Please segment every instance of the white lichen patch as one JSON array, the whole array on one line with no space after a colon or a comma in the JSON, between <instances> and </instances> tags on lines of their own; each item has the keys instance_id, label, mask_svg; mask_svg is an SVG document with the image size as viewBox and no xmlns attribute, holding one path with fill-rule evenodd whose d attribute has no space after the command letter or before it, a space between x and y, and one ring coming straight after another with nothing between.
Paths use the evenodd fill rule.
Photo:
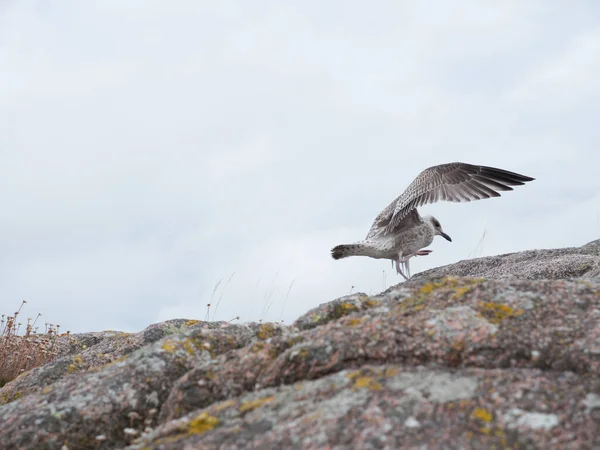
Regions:
<instances>
[{"instance_id":1,"label":"white lichen patch","mask_svg":"<svg viewBox=\"0 0 600 450\"><path fill-rule=\"evenodd\" d=\"M458 400L472 398L475 394L478 384L478 379L471 377L455 376L449 373L440 373L427 372L423 373L401 373L387 381L387 385L394 390L401 390L413 397L418 397L417 392L431 401L443 403Z\"/></svg>"},{"instance_id":2,"label":"white lichen patch","mask_svg":"<svg viewBox=\"0 0 600 450\"><path fill-rule=\"evenodd\" d=\"M557 414L550 414L535 412L527 412L517 408L513 408L504 414L504 421L509 429L522 428L527 428L533 430L549 430L558 425L559 421Z\"/></svg>"},{"instance_id":3,"label":"white lichen patch","mask_svg":"<svg viewBox=\"0 0 600 450\"><path fill-rule=\"evenodd\" d=\"M593 393L589 393L586 397L583 402L585 406L588 413L590 413L593 409L600 408L600 396L598 395Z\"/></svg>"},{"instance_id":4,"label":"white lichen patch","mask_svg":"<svg viewBox=\"0 0 600 450\"><path fill-rule=\"evenodd\" d=\"M420 423L413 417L411 416L406 419L404 423L404 426L408 428L416 428L420 427Z\"/></svg>"}]
</instances>

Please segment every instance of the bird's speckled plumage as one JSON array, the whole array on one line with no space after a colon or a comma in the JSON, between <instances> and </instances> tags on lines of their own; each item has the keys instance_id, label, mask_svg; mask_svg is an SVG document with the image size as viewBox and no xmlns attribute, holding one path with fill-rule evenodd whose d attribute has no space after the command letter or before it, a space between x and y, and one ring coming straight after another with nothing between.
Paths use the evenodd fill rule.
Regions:
<instances>
[{"instance_id":1,"label":"bird's speckled plumage","mask_svg":"<svg viewBox=\"0 0 600 450\"><path fill-rule=\"evenodd\" d=\"M432 216L420 217L416 207L442 200L454 202L468 202L481 199L500 196L499 192L512 190L511 186L523 185L534 178L497 168L455 162L430 167L422 171L401 195L388 205L375 219L367 235L365 240L351 244L335 246L332 250L332 258L338 259L350 256L365 256L395 260L397 272L408 279L400 269L400 264L404 264L407 272L409 268L408 261L413 256L429 254L430 250L420 250L432 243L435 235L440 235L450 241L450 237L444 233L439 222Z\"/></svg>"}]
</instances>

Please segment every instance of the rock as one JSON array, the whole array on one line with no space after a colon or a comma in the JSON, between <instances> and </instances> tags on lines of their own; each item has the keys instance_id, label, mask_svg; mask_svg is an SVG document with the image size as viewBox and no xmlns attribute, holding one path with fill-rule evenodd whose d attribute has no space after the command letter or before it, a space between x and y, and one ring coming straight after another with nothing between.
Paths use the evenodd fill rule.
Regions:
<instances>
[{"instance_id":1,"label":"rock","mask_svg":"<svg viewBox=\"0 0 600 450\"><path fill-rule=\"evenodd\" d=\"M600 246L597 241L577 249L532 251L462 262L423 273L374 297L356 293L313 308L288 327L269 323L240 325L174 322L173 329L160 324L141 333L136 347L108 364L97 364L90 349L116 339L108 335L83 351L66 354L63 359L85 354L89 365L71 373L58 370L55 362L24 375L0 389L15 393L14 386L27 386L22 397L0 407L0 441L8 448L130 449L241 448L460 448L599 448L600 438L600 279L596 274ZM568 267L587 261L588 269ZM43 372L54 374L52 381L44 381Z\"/></svg>"},{"instance_id":2,"label":"rock","mask_svg":"<svg viewBox=\"0 0 600 450\"><path fill-rule=\"evenodd\" d=\"M214 327L214 324L207 324L194 320L175 319L151 325L139 333L130 333L111 331L65 335L57 337L55 344L57 349L58 357L48 364L30 370L0 389L0 405L41 389L70 374L103 366L122 358L133 351L158 340L167 335L180 333L190 326L197 324L201 327Z\"/></svg>"},{"instance_id":3,"label":"rock","mask_svg":"<svg viewBox=\"0 0 600 450\"><path fill-rule=\"evenodd\" d=\"M234 325L224 326L208 326L204 323L198 323L182 333L171 335L131 353L127 358L104 365L101 369L73 373L35 393L31 393L0 407L0 441L8 448L60 448L64 445L71 449L92 447L99 442L101 448L113 448L125 445L132 436L128 428L140 431L155 421L157 412L171 390L173 383L202 361L211 361L217 355L234 348L241 348L254 338L259 327ZM103 436L102 441L94 438L99 435Z\"/></svg>"},{"instance_id":4,"label":"rock","mask_svg":"<svg viewBox=\"0 0 600 450\"><path fill-rule=\"evenodd\" d=\"M588 278L600 277L600 238L581 247L554 249L532 250L495 256L471 259L425 271L415 275L412 279L424 279L449 275L455 276L480 277L498 279L514 278L525 279L555 279Z\"/></svg>"}]
</instances>

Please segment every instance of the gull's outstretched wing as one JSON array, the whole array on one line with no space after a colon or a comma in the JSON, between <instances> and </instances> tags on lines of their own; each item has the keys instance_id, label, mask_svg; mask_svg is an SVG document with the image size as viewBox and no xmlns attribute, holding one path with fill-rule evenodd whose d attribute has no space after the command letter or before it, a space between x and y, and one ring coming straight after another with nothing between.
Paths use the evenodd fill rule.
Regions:
<instances>
[{"instance_id":1,"label":"gull's outstretched wing","mask_svg":"<svg viewBox=\"0 0 600 450\"><path fill-rule=\"evenodd\" d=\"M509 186L522 185L526 182L534 180L534 178L497 168L456 162L434 166L423 170L401 195L386 207L376 218L367 236L368 238L373 236L394 233L406 228L406 219L417 207L438 201L464 202L500 196L499 191L508 191L513 189Z\"/></svg>"}]
</instances>

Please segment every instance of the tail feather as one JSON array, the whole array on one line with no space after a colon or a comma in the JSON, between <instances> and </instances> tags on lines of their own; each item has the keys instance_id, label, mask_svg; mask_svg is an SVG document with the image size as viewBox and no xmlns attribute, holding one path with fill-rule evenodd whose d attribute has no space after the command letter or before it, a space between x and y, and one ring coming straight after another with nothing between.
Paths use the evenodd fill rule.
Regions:
<instances>
[{"instance_id":1,"label":"tail feather","mask_svg":"<svg viewBox=\"0 0 600 450\"><path fill-rule=\"evenodd\" d=\"M356 243L352 244L344 244L335 246L331 251L332 258L337 260L343 258L354 256L370 256L373 250L369 246L364 243Z\"/></svg>"}]
</instances>

